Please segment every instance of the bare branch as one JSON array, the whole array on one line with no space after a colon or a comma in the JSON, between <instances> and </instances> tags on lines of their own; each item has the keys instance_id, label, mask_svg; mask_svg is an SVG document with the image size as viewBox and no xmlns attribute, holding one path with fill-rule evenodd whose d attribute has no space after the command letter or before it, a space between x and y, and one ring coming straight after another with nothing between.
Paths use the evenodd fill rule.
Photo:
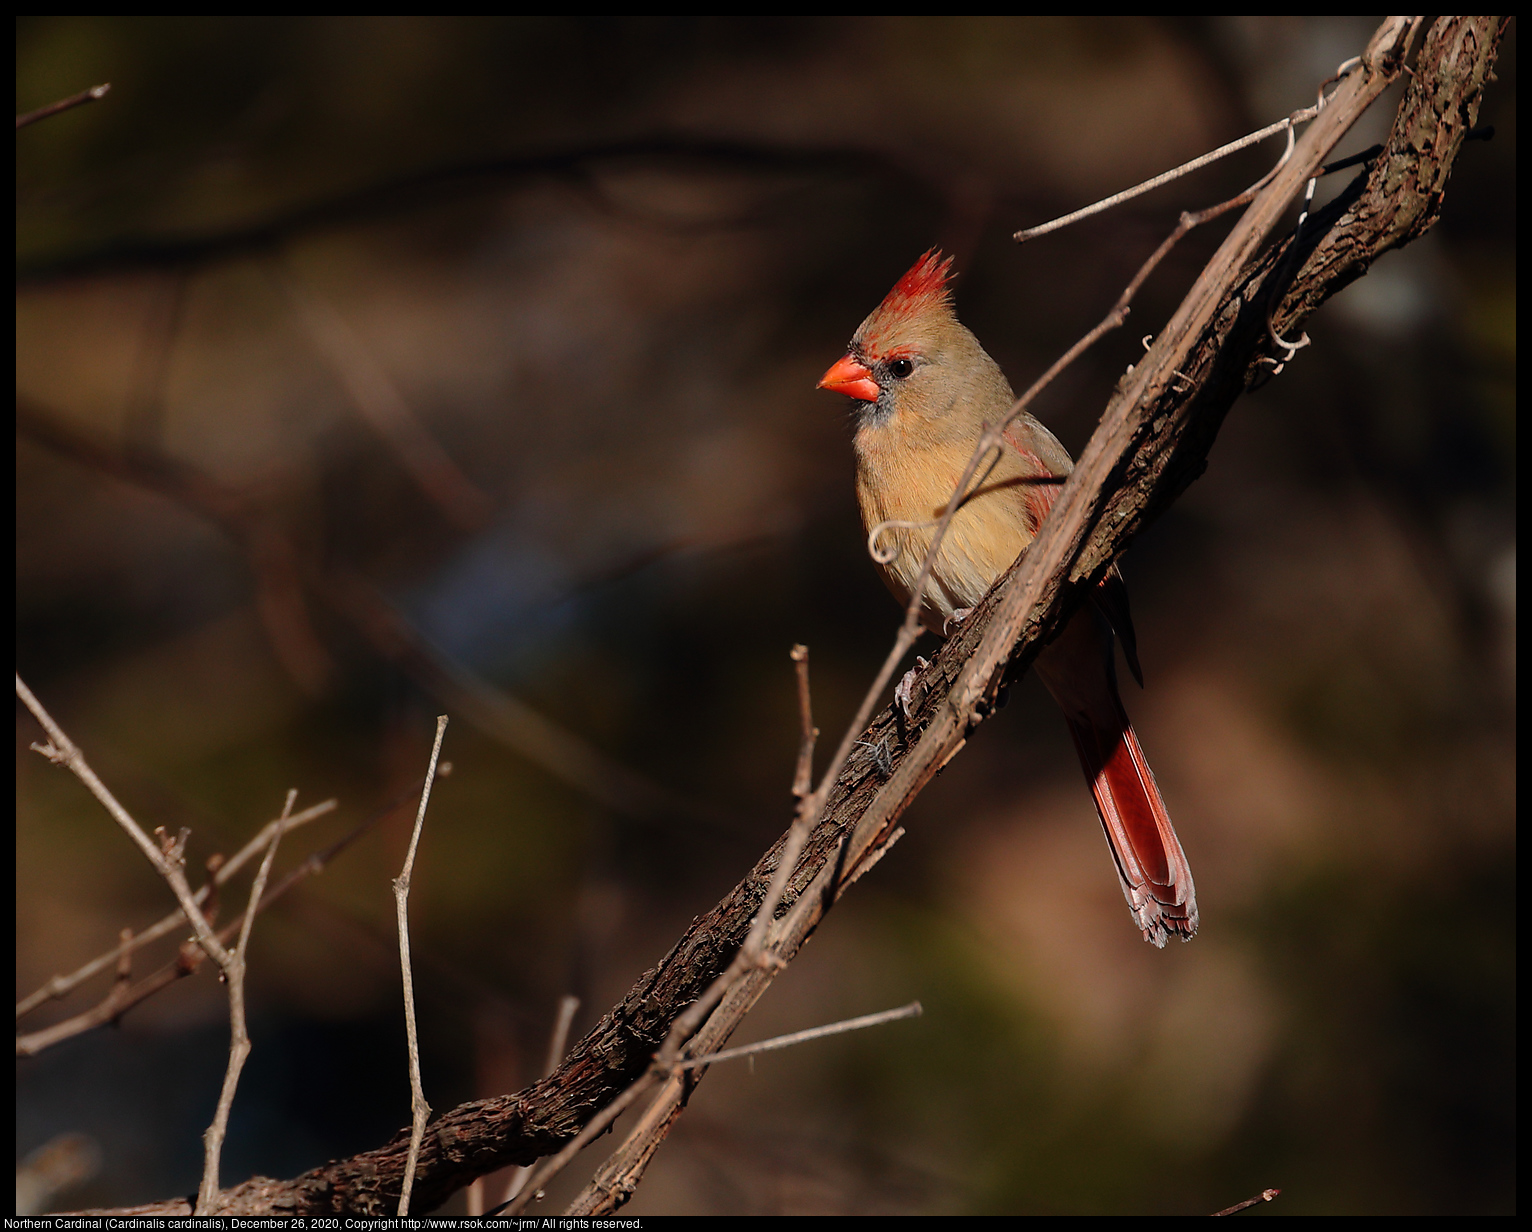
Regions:
<instances>
[{"instance_id":1,"label":"bare branch","mask_svg":"<svg viewBox=\"0 0 1532 1232\"><path fill-rule=\"evenodd\" d=\"M17 1037L17 1056L35 1055L66 1039L120 1018L126 1011L148 999L166 987L199 970L204 954L196 944L182 946L177 958L131 988L123 995L82 1014L39 1031ZM308 877L319 872L340 853L414 797L420 786L415 784L359 823L348 833L306 859L292 870L264 895L258 909L263 911ZM242 923L242 915L220 931L218 937L222 943L235 936ZM449 763L442 763L437 777L446 777Z\"/></svg>"},{"instance_id":2,"label":"bare branch","mask_svg":"<svg viewBox=\"0 0 1532 1232\"><path fill-rule=\"evenodd\" d=\"M74 95L16 117L16 129L21 128L84 104L99 100L111 90L111 83L103 83Z\"/></svg>"},{"instance_id":3,"label":"bare branch","mask_svg":"<svg viewBox=\"0 0 1532 1232\"><path fill-rule=\"evenodd\" d=\"M1018 231L1011 237L1020 244L1040 237L1115 207L1281 132L1286 132L1288 139L1288 148L1283 160L1291 153L1293 142L1292 125L1314 118L1316 107L1295 112L1281 120L1226 144L1139 184L1065 215L1036 226Z\"/></svg>"},{"instance_id":4,"label":"bare branch","mask_svg":"<svg viewBox=\"0 0 1532 1232\"><path fill-rule=\"evenodd\" d=\"M918 999L905 1006L777 1037L753 1044L741 1046L702 1056L690 1058L680 1063L680 1069L691 1069L722 1061L790 1047L798 1044L900 1020L921 1016L923 1009Z\"/></svg>"},{"instance_id":5,"label":"bare branch","mask_svg":"<svg viewBox=\"0 0 1532 1232\"><path fill-rule=\"evenodd\" d=\"M221 1150L226 1134L229 1116L243 1066L251 1049L246 1020L244 988L249 940L256 912L270 873L281 837L286 828L298 793L294 788L288 792L282 813L273 826L265 855L254 879L231 962L226 968L231 1028L230 1054L214 1119L204 1134L204 1168L195 1211L200 1214L214 1214L218 1199Z\"/></svg>"},{"instance_id":6,"label":"bare branch","mask_svg":"<svg viewBox=\"0 0 1532 1232\"><path fill-rule=\"evenodd\" d=\"M44 985L17 1003L16 1013L18 1019L50 1000L60 998L113 963L178 928L185 920L184 912L178 909L136 935L125 928L119 947L99 956L67 976L55 975ZM219 866L211 881L198 889L192 898L200 907L205 904L212 889L225 883L255 854L268 847L275 829L282 822L278 819L267 824L233 857ZM283 829L288 832L336 809L338 802L333 798L302 811L288 819Z\"/></svg>"},{"instance_id":7,"label":"bare branch","mask_svg":"<svg viewBox=\"0 0 1532 1232\"><path fill-rule=\"evenodd\" d=\"M813 726L808 667L808 648L799 643L792 648L790 655L795 664L798 687L801 733L799 756L792 791L800 800L808 794L812 786L812 766L814 746L820 730Z\"/></svg>"},{"instance_id":8,"label":"bare branch","mask_svg":"<svg viewBox=\"0 0 1532 1232\"><path fill-rule=\"evenodd\" d=\"M1263 1202L1272 1202L1282 1191L1277 1188L1269 1188L1264 1190L1259 1194L1227 1208L1213 1213L1216 1216L1228 1216L1258 1205Z\"/></svg>"},{"instance_id":9,"label":"bare branch","mask_svg":"<svg viewBox=\"0 0 1532 1232\"><path fill-rule=\"evenodd\" d=\"M90 768L82 754L16 673L16 693L49 734L49 744L30 746L55 763L67 767L79 778L146 856L172 889L205 952L226 970L232 956L224 948L196 903L184 873L184 847L188 832L184 831L178 839L172 841L160 829L161 844L156 846Z\"/></svg>"},{"instance_id":10,"label":"bare branch","mask_svg":"<svg viewBox=\"0 0 1532 1232\"><path fill-rule=\"evenodd\" d=\"M413 867L449 716L441 715L438 719L435 739L414 828L402 872L393 884L396 908L406 1019L412 1111L412 1126L408 1160L397 1212L401 1216L407 1215L421 1141L431 1109L424 1096L421 1079L410 951L407 907Z\"/></svg>"}]
</instances>

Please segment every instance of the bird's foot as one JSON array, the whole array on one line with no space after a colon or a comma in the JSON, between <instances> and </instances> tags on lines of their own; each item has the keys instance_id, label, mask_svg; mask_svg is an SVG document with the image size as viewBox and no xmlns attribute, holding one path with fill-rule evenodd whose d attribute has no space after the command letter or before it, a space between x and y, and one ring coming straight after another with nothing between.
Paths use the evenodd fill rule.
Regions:
<instances>
[{"instance_id":1,"label":"bird's foot","mask_svg":"<svg viewBox=\"0 0 1532 1232\"><path fill-rule=\"evenodd\" d=\"M950 636L954 627L966 619L972 612L974 608L960 608L955 610L943 621L943 637Z\"/></svg>"},{"instance_id":2,"label":"bird's foot","mask_svg":"<svg viewBox=\"0 0 1532 1232\"><path fill-rule=\"evenodd\" d=\"M923 695L917 696L915 692L919 673L929 666L928 661L917 655L916 666L907 671L894 690L894 699L907 721L912 720L915 711L923 699Z\"/></svg>"}]
</instances>

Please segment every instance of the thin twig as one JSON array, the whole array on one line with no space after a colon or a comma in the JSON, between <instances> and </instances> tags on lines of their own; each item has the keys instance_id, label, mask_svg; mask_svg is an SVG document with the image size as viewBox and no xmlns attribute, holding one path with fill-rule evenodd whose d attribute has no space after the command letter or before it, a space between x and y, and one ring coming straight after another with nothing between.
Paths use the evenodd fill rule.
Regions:
<instances>
[{"instance_id":1,"label":"thin twig","mask_svg":"<svg viewBox=\"0 0 1532 1232\"><path fill-rule=\"evenodd\" d=\"M257 908L266 885L280 841L298 794L296 789L290 789L282 812L273 827L264 857L252 884L248 903L230 964L225 969L229 1000L231 1035L229 1059L214 1119L204 1134L204 1168L195 1213L213 1214L218 1200L221 1150L226 1135L228 1120L242 1069L251 1049L246 1020L244 988L249 940Z\"/></svg>"},{"instance_id":2,"label":"thin twig","mask_svg":"<svg viewBox=\"0 0 1532 1232\"><path fill-rule=\"evenodd\" d=\"M654 1154L666 1138L696 1080L696 1076L677 1070L667 1078L657 1094L635 1123L623 1145L600 1166L588 1184L564 1212L566 1217L587 1217L598 1212L611 1212L622 1206L632 1194Z\"/></svg>"},{"instance_id":3,"label":"thin twig","mask_svg":"<svg viewBox=\"0 0 1532 1232\"><path fill-rule=\"evenodd\" d=\"M424 1096L421 1079L409 939L407 905L414 863L448 718L442 714L438 718L435 740L408 851L400 876L393 883L398 928L408 1046L412 1115L412 1127L408 1160L399 1201L398 1214L402 1216L409 1214L409 1202L422 1139L431 1109Z\"/></svg>"},{"instance_id":4,"label":"thin twig","mask_svg":"<svg viewBox=\"0 0 1532 1232\"><path fill-rule=\"evenodd\" d=\"M633 1103L661 1078L658 1069L652 1067L591 1118L576 1136L538 1170L514 1199L487 1215L503 1214L508 1217L520 1214L532 1200L539 1196L544 1185L597 1137ZM670 1081L677 1082L679 1077L671 1076Z\"/></svg>"},{"instance_id":5,"label":"thin twig","mask_svg":"<svg viewBox=\"0 0 1532 1232\"><path fill-rule=\"evenodd\" d=\"M796 668L801 729L799 756L792 789L793 794L800 800L808 794L812 787L812 766L814 746L820 730L813 726L808 664L809 651L806 645L795 644L790 653Z\"/></svg>"},{"instance_id":6,"label":"thin twig","mask_svg":"<svg viewBox=\"0 0 1532 1232\"><path fill-rule=\"evenodd\" d=\"M1025 242L1068 226L1083 219L1105 211L1261 141L1284 130L1291 134L1292 124L1313 118L1315 108L1295 112L1287 117L1130 188L1119 192L1083 208L1040 225L1018 231L1012 237L1018 242Z\"/></svg>"},{"instance_id":7,"label":"thin twig","mask_svg":"<svg viewBox=\"0 0 1532 1232\"><path fill-rule=\"evenodd\" d=\"M84 104L99 100L111 90L111 83L103 83L74 95L16 117L16 129L21 128Z\"/></svg>"},{"instance_id":8,"label":"thin twig","mask_svg":"<svg viewBox=\"0 0 1532 1232\"><path fill-rule=\"evenodd\" d=\"M50 1000L57 1000L113 963L179 927L185 920L185 913L179 908L136 935L125 929L124 938L118 947L99 956L67 976L54 975L48 982L17 1003L16 1012L18 1019ZM212 889L225 883L255 854L269 846L273 831L281 823L279 819L267 824L233 857L219 867L210 882L198 889L193 897L199 906L204 905ZM333 810L339 805L333 797L292 816L283 828L287 833Z\"/></svg>"},{"instance_id":9,"label":"thin twig","mask_svg":"<svg viewBox=\"0 0 1532 1232\"><path fill-rule=\"evenodd\" d=\"M691 1069L730 1059L778 1050L814 1040L909 1018L918 1017L924 1012L918 999L905 1006L777 1037L756 1043L688 1059L680 1063L679 1069Z\"/></svg>"},{"instance_id":10,"label":"thin twig","mask_svg":"<svg viewBox=\"0 0 1532 1232\"><path fill-rule=\"evenodd\" d=\"M102 805L163 877L170 879L171 869L166 854L155 844L89 767L82 753L42 705L16 672L16 693L42 726L50 739L46 746L33 743L30 747L57 765L61 765L73 772ZM188 917L195 911L195 904L191 902ZM183 911L189 905L183 902Z\"/></svg>"},{"instance_id":11,"label":"thin twig","mask_svg":"<svg viewBox=\"0 0 1532 1232\"><path fill-rule=\"evenodd\" d=\"M193 929L200 946L227 973L232 957L222 944L196 902L184 872L184 849L190 831L184 830L173 840L161 829L155 831L162 841L156 846L90 768L83 755L16 673L16 692L50 736L47 745L31 744L32 748L57 764L66 766L81 780L136 844L170 886Z\"/></svg>"},{"instance_id":12,"label":"thin twig","mask_svg":"<svg viewBox=\"0 0 1532 1232\"><path fill-rule=\"evenodd\" d=\"M1272 1202L1282 1191L1277 1188L1267 1188L1257 1195L1220 1211L1214 1212L1214 1216L1228 1216L1257 1205L1263 1202Z\"/></svg>"},{"instance_id":13,"label":"thin twig","mask_svg":"<svg viewBox=\"0 0 1532 1232\"><path fill-rule=\"evenodd\" d=\"M17 1037L17 1056L35 1055L69 1038L118 1019L126 1012L180 979L193 974L199 969L204 955L198 945L183 946L176 958L132 987L124 996L109 1003L105 1001L91 1010L42 1030ZM307 878L320 872L341 852L415 796L421 784L416 783L356 825L353 829L326 847L312 854L288 873L264 895L257 909L262 912ZM243 920L242 915L217 933L221 942L235 935ZM450 763L443 763L438 770L437 778L446 777Z\"/></svg>"},{"instance_id":14,"label":"thin twig","mask_svg":"<svg viewBox=\"0 0 1532 1232\"><path fill-rule=\"evenodd\" d=\"M544 1077L554 1072L563 1058L568 1046L568 1039L574 1016L581 1004L580 998L570 995L565 995L561 999L554 1029L550 1037L549 1049L542 1072Z\"/></svg>"}]
</instances>

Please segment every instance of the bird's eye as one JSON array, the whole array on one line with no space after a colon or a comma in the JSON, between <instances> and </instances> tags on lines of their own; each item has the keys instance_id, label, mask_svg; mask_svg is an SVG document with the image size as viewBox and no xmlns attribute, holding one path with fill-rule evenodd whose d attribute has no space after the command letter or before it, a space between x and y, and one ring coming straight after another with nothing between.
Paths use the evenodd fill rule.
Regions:
<instances>
[{"instance_id":1,"label":"bird's eye","mask_svg":"<svg viewBox=\"0 0 1532 1232\"><path fill-rule=\"evenodd\" d=\"M888 368L890 375L896 379L905 379L913 372L914 365L910 360L903 358L896 358L889 363Z\"/></svg>"}]
</instances>

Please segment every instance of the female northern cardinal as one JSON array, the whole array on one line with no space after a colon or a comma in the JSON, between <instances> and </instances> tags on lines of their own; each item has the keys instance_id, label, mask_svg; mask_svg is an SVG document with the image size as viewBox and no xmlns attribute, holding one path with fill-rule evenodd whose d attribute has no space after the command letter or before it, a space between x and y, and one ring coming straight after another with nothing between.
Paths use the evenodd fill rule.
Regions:
<instances>
[{"instance_id":1,"label":"female northern cardinal","mask_svg":"<svg viewBox=\"0 0 1532 1232\"><path fill-rule=\"evenodd\" d=\"M883 578L902 604L907 603L939 521L986 425L1000 424L1016 400L1003 372L953 312L946 283L951 262L933 248L907 272L856 331L847 354L827 371L818 385L860 400L855 444L858 498L865 527L877 537ZM1115 629L1135 678L1142 684L1123 580L1114 566L1093 597L1036 659L1037 672L1065 714L1135 923L1148 941L1162 948L1171 933L1188 940L1197 931L1198 915L1191 872L1147 762L1118 695L1112 650ZM1005 431L1001 455L983 461L967 497L945 534L922 596L921 621L939 636L972 608L1033 540L1072 461L1058 440L1031 414L1020 413Z\"/></svg>"}]
</instances>

